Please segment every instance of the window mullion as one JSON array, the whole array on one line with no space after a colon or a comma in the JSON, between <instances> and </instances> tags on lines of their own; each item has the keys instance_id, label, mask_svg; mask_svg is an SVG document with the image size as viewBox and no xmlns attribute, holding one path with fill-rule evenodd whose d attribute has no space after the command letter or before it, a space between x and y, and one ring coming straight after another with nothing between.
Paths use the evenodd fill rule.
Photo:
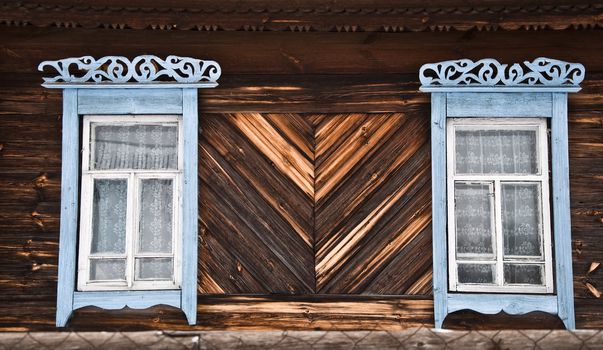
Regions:
<instances>
[{"instance_id":1,"label":"window mullion","mask_svg":"<svg viewBox=\"0 0 603 350\"><path fill-rule=\"evenodd\" d=\"M135 174L131 172L128 178L128 190L127 194L128 198L127 200L128 206L127 214L126 241L126 249L127 257L126 261L127 265L126 272L126 279L128 288L132 288L134 276L134 260L133 258L135 246L134 238L135 234L135 230L137 210L136 195L137 187Z\"/></svg>"},{"instance_id":2,"label":"window mullion","mask_svg":"<svg viewBox=\"0 0 603 350\"><path fill-rule=\"evenodd\" d=\"M456 155L456 149L454 140L455 136L455 130L454 126L448 127L447 144L447 206L447 214L448 232L447 236L448 240L448 268L449 284L448 288L453 291L457 291L457 279L458 269L456 251L456 207L454 186L455 184L455 171L454 167Z\"/></svg>"},{"instance_id":3,"label":"window mullion","mask_svg":"<svg viewBox=\"0 0 603 350\"><path fill-rule=\"evenodd\" d=\"M496 255L496 269L497 285L502 286L504 285L503 256L503 245L502 222L502 212L501 183L500 179L494 179L494 205L495 227Z\"/></svg>"}]
</instances>

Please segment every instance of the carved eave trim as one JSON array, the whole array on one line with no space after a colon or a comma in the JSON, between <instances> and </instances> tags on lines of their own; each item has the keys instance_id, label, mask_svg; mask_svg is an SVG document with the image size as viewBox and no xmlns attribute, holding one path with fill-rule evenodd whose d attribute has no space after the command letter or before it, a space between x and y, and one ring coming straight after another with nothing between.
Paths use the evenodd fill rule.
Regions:
<instances>
[{"instance_id":1,"label":"carved eave trim","mask_svg":"<svg viewBox=\"0 0 603 350\"><path fill-rule=\"evenodd\" d=\"M534 60L510 65L501 63L494 59L483 59L474 62L468 59L455 60L426 64L421 67L419 77L422 85L419 90L427 92L532 92L576 92L581 89L579 85L583 80L585 75L585 67L581 64L568 62L541 57Z\"/></svg>"},{"instance_id":2,"label":"carved eave trim","mask_svg":"<svg viewBox=\"0 0 603 350\"><path fill-rule=\"evenodd\" d=\"M220 65L216 61L202 60L188 57L170 56L163 59L153 55L141 55L131 60L122 56L107 56L96 59L90 56L75 57L52 61L45 61L39 64L38 70L43 72L46 67L52 67L59 74L52 77L44 77L42 86L49 88L212 88L217 86L221 71Z\"/></svg>"}]
</instances>

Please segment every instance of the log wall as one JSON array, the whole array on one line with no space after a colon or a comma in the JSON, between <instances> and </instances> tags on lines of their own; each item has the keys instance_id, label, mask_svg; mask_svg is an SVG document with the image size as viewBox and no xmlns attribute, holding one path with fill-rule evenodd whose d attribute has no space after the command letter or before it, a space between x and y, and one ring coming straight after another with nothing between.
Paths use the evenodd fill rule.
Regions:
<instances>
[{"instance_id":1,"label":"log wall","mask_svg":"<svg viewBox=\"0 0 603 350\"><path fill-rule=\"evenodd\" d=\"M603 291L603 269L586 274L592 262L603 262L603 66L603 30L492 31L391 33L377 32L333 33L114 30L110 29L1 26L0 31L0 277L0 330L54 330L59 220L61 127L61 92L40 87L42 74L35 70L40 61L75 56L171 54L213 59L221 63L224 74L217 89L200 91L200 238L198 326L187 327L182 313L163 306L144 310L103 311L91 307L76 312L69 327L74 330L213 329L392 329L432 325L431 274L429 95L418 92L418 68L425 63L448 59L492 57L508 63L544 56L585 64L587 72L582 91L569 99L572 228L577 327L603 328L603 303L588 286ZM561 328L558 318L536 313L523 316L485 316L461 311L449 317L444 326L455 328Z\"/></svg>"}]
</instances>

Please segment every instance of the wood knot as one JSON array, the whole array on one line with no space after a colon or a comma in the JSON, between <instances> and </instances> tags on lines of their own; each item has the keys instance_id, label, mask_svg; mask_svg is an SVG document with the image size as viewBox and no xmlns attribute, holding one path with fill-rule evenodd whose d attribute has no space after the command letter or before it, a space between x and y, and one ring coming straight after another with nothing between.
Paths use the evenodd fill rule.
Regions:
<instances>
[{"instance_id":1,"label":"wood knot","mask_svg":"<svg viewBox=\"0 0 603 350\"><path fill-rule=\"evenodd\" d=\"M47 186L48 178L48 174L45 172L41 174L34 179L34 184L35 188L42 188L46 186Z\"/></svg>"},{"instance_id":2,"label":"wood knot","mask_svg":"<svg viewBox=\"0 0 603 350\"><path fill-rule=\"evenodd\" d=\"M31 214L32 221L40 228L43 230L45 230L45 226L42 220L41 221L41 216L37 211L33 211Z\"/></svg>"}]
</instances>

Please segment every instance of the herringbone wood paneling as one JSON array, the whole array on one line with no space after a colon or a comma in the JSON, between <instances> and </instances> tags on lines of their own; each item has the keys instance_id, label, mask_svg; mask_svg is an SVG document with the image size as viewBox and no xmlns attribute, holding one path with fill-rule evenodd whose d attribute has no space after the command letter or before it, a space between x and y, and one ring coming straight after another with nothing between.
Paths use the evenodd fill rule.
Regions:
<instances>
[{"instance_id":1,"label":"herringbone wood paneling","mask_svg":"<svg viewBox=\"0 0 603 350\"><path fill-rule=\"evenodd\" d=\"M201 267L200 288L203 293L299 293L429 294L431 286L429 140L427 119L419 115L405 114L340 114L318 115L241 113L203 116L202 123L200 175L201 179Z\"/></svg>"},{"instance_id":2,"label":"herringbone wood paneling","mask_svg":"<svg viewBox=\"0 0 603 350\"><path fill-rule=\"evenodd\" d=\"M205 115L201 117L201 139L199 170L200 182L200 292L233 294L244 293L313 293L315 284L313 246L313 207L314 187L312 126L308 119L298 115L242 113L221 115Z\"/></svg>"},{"instance_id":3,"label":"herringbone wood paneling","mask_svg":"<svg viewBox=\"0 0 603 350\"><path fill-rule=\"evenodd\" d=\"M316 181L315 210L316 271L317 293L408 294L429 294L431 286L431 229L430 168L428 119L418 113L412 114L354 114L321 116L315 118L316 151L315 170Z\"/></svg>"}]
</instances>

